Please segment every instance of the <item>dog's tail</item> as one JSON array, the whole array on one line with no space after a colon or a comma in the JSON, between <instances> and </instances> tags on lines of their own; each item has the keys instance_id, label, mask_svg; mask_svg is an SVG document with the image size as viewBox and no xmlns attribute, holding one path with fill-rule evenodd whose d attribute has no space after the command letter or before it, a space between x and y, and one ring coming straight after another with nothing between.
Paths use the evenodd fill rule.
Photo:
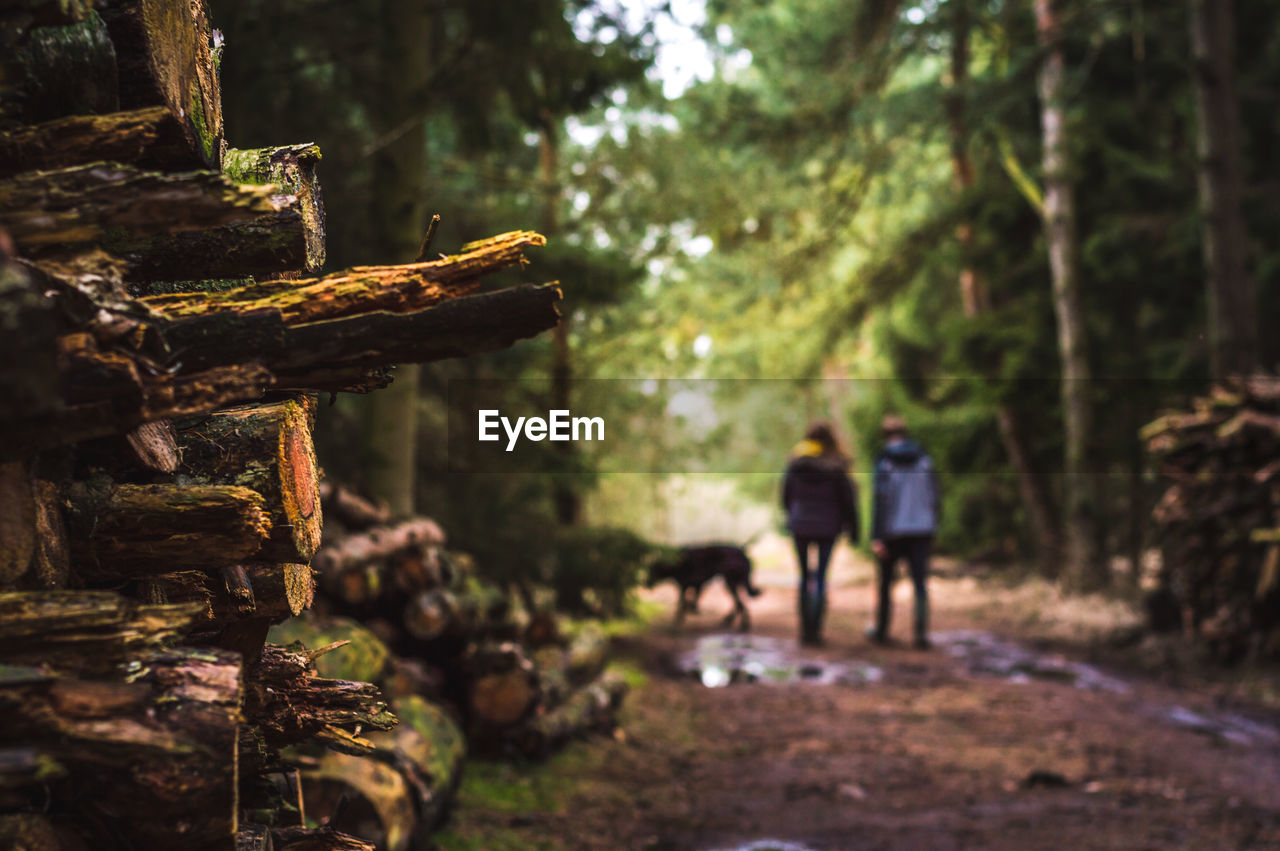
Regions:
<instances>
[{"instance_id":1,"label":"dog's tail","mask_svg":"<svg viewBox=\"0 0 1280 851\"><path fill-rule=\"evenodd\" d=\"M762 590L751 583L750 577L747 577L745 584L745 588L749 596L753 598L758 597L762 594Z\"/></svg>"},{"instance_id":2,"label":"dog's tail","mask_svg":"<svg viewBox=\"0 0 1280 851\"><path fill-rule=\"evenodd\" d=\"M756 532L749 538L740 545L741 549L745 550L753 544L765 534L769 531L769 527L766 527Z\"/></svg>"}]
</instances>

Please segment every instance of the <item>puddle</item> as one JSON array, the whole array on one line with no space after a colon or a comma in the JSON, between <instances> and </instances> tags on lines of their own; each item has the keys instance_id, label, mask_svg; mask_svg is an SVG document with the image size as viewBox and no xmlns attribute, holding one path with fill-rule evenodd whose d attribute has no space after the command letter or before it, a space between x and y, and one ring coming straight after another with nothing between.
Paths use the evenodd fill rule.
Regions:
<instances>
[{"instance_id":1,"label":"puddle","mask_svg":"<svg viewBox=\"0 0 1280 851\"><path fill-rule=\"evenodd\" d=\"M836 663L821 659L798 657L793 643L774 638L737 634L714 634L700 638L694 648L682 655L676 664L681 672L698 678L706 687L715 688L741 682L758 682L782 684L804 682L820 684L864 685L880 682L883 678L883 669L866 663Z\"/></svg>"},{"instance_id":2,"label":"puddle","mask_svg":"<svg viewBox=\"0 0 1280 851\"><path fill-rule=\"evenodd\" d=\"M960 630L932 634L933 643L949 655L964 663L971 674L1000 677L1010 682L1028 682L1035 679L1061 682L1079 688L1119 695L1132 694L1132 687L1127 683L1086 664L1069 660L1057 654L1044 654L980 631ZM1179 705L1146 705L1136 707L1140 712L1164 722L1230 743L1243 746L1280 745L1280 730L1232 713L1201 714Z\"/></svg>"},{"instance_id":3,"label":"puddle","mask_svg":"<svg viewBox=\"0 0 1280 851\"><path fill-rule=\"evenodd\" d=\"M761 839L744 844L715 849L713 851L818 851L812 847L791 841L767 839Z\"/></svg>"},{"instance_id":4,"label":"puddle","mask_svg":"<svg viewBox=\"0 0 1280 851\"><path fill-rule=\"evenodd\" d=\"M1124 681L1103 673L1095 667L1068 659L1057 654L1044 654L980 631L958 630L930 635L934 644L953 657L965 662L970 673L998 677L1014 682L1027 682L1033 679L1058 681L1084 689L1127 695L1131 688Z\"/></svg>"},{"instance_id":5,"label":"puddle","mask_svg":"<svg viewBox=\"0 0 1280 851\"><path fill-rule=\"evenodd\" d=\"M1275 744L1280 741L1280 731L1266 725L1229 713L1206 715L1195 712L1179 705L1157 709L1153 714L1167 722L1223 741L1245 746L1251 746L1262 743Z\"/></svg>"}]
</instances>

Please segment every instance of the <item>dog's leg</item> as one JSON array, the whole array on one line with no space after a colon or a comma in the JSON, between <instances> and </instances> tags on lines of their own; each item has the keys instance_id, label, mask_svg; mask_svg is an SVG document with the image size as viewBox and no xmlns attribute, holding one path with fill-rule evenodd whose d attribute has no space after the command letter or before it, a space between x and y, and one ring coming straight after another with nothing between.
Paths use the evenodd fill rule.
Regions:
<instances>
[{"instance_id":1,"label":"dog's leg","mask_svg":"<svg viewBox=\"0 0 1280 851\"><path fill-rule=\"evenodd\" d=\"M687 598L686 591L686 587L680 585L675 620L675 626L678 628L683 625L686 609L686 604Z\"/></svg>"},{"instance_id":2,"label":"dog's leg","mask_svg":"<svg viewBox=\"0 0 1280 851\"><path fill-rule=\"evenodd\" d=\"M738 586L735 584L728 586L734 602L735 609L731 616L736 615L739 619L739 630L747 633L750 629L749 613L738 592Z\"/></svg>"},{"instance_id":3,"label":"dog's leg","mask_svg":"<svg viewBox=\"0 0 1280 851\"><path fill-rule=\"evenodd\" d=\"M726 581L725 586L733 600L734 607L724 619L722 623L724 627L729 627L738 619L742 616L745 610L742 602L738 594L737 587L732 583Z\"/></svg>"}]
</instances>

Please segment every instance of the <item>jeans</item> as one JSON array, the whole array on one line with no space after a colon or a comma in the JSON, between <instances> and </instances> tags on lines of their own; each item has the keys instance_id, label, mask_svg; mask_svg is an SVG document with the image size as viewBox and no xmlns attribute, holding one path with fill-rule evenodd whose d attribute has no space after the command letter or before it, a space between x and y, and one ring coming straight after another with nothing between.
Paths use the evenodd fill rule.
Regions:
<instances>
[{"instance_id":1,"label":"jeans","mask_svg":"<svg viewBox=\"0 0 1280 851\"><path fill-rule=\"evenodd\" d=\"M799 603L802 641L815 641L819 639L826 608L826 574L836 537L816 537L796 536L795 543L800 568ZM810 549L815 546L817 550L817 564L810 568Z\"/></svg>"},{"instance_id":2,"label":"jeans","mask_svg":"<svg viewBox=\"0 0 1280 851\"><path fill-rule=\"evenodd\" d=\"M927 641L929 613L927 582L932 543L932 535L918 535L885 539L887 552L885 557L879 561L879 576L878 603L875 630L876 637L881 640L888 636L891 617L891 593L896 565L901 558L907 560L914 588L915 606L914 634L917 641Z\"/></svg>"}]
</instances>

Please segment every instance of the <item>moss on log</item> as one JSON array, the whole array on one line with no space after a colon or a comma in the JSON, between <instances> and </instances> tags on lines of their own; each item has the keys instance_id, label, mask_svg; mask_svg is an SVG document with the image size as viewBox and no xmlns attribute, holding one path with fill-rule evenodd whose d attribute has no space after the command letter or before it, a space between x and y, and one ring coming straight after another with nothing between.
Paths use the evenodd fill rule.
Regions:
<instances>
[{"instance_id":1,"label":"moss on log","mask_svg":"<svg viewBox=\"0 0 1280 851\"><path fill-rule=\"evenodd\" d=\"M117 162L148 169L171 170L188 170L202 167L203 162L192 154L179 123L165 107L150 108L97 115L71 116L33 125L24 125L0 132L0 177L9 177L21 172L37 170L53 170L94 162Z\"/></svg>"},{"instance_id":2,"label":"moss on log","mask_svg":"<svg viewBox=\"0 0 1280 851\"><path fill-rule=\"evenodd\" d=\"M476 279L501 269L525 264L524 249L546 244L544 236L524 231L505 234L466 246L461 254L435 261L405 265L357 267L315 279L267 281L223 292L183 293L150 297L141 301L168 317L205 316L221 313L250 314L262 311L276 311L288 327L380 311L399 313L419 311L474 288Z\"/></svg>"},{"instance_id":3,"label":"moss on log","mask_svg":"<svg viewBox=\"0 0 1280 851\"><path fill-rule=\"evenodd\" d=\"M394 731L369 735L376 750L365 758L330 752L303 773L304 796L309 817L325 820L335 817L334 826L343 828L356 819L343 817L366 807L373 812L377 825L376 835L361 833L382 848L398 851L418 846L440 824L456 793L466 750L465 738L455 722L442 708L414 695L395 702L394 709L401 722Z\"/></svg>"},{"instance_id":4,"label":"moss on log","mask_svg":"<svg viewBox=\"0 0 1280 851\"><path fill-rule=\"evenodd\" d=\"M305 262L295 267L280 267L287 270L314 273L322 269L325 259L325 216L322 193L316 171L321 155L319 146L309 143L254 149L230 149L223 155L222 170L235 181L244 184L271 184L298 198L298 208L305 233Z\"/></svg>"},{"instance_id":5,"label":"moss on log","mask_svg":"<svg viewBox=\"0 0 1280 851\"><path fill-rule=\"evenodd\" d=\"M271 533L254 559L284 563L309 563L320 546L322 519L318 472L309 422L309 400L302 398L261 405L243 406L215 412L180 428L178 439L183 459L182 471L199 483L244 486L261 494L272 523Z\"/></svg>"},{"instance_id":6,"label":"moss on log","mask_svg":"<svg viewBox=\"0 0 1280 851\"><path fill-rule=\"evenodd\" d=\"M0 126L11 127L24 123L38 123L70 115L111 112L119 109L116 56L107 25L95 11L58 20L58 16L45 16L53 25L24 28L21 34L10 32L11 41L0 54ZM10 18L6 8L5 29L21 27Z\"/></svg>"}]
</instances>

